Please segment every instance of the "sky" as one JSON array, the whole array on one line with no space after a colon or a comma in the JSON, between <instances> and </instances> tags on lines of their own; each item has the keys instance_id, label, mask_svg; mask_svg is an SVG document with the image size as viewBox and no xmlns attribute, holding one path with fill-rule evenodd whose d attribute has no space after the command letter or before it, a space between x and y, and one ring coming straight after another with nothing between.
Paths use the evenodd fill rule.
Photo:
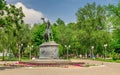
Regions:
<instances>
[{"instance_id":1,"label":"sky","mask_svg":"<svg viewBox=\"0 0 120 75\"><path fill-rule=\"evenodd\" d=\"M98 4L103 5L114 4L114 5L118 4L118 3L120 0L6 0L8 4L13 4L17 7L21 7L19 6L23 7L23 12L25 13L26 17L24 19L25 22L29 24L39 23L41 22L40 18L41 20L41 17L45 17L47 21L48 19L53 23L59 18L61 18L65 23L76 22L76 17L75 13L76 13L78 9L84 7L87 3L91 3L95 2L98 6Z\"/></svg>"}]
</instances>

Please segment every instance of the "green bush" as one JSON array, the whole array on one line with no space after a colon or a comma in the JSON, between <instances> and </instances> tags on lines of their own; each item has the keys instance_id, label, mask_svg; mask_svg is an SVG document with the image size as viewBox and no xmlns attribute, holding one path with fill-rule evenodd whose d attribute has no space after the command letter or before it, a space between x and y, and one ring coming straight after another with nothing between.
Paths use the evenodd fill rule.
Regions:
<instances>
[{"instance_id":1,"label":"green bush","mask_svg":"<svg viewBox=\"0 0 120 75\"><path fill-rule=\"evenodd\" d=\"M63 56L63 49L62 45L59 45L59 55L60 57Z\"/></svg>"},{"instance_id":2,"label":"green bush","mask_svg":"<svg viewBox=\"0 0 120 75\"><path fill-rule=\"evenodd\" d=\"M118 60L119 58L117 53L113 52L112 55L112 59L114 60Z\"/></svg>"}]
</instances>

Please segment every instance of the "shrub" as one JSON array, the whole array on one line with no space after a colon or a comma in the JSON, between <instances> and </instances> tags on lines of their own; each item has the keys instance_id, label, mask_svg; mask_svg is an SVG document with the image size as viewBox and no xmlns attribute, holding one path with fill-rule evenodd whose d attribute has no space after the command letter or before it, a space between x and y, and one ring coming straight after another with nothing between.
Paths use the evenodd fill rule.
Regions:
<instances>
[{"instance_id":1,"label":"shrub","mask_svg":"<svg viewBox=\"0 0 120 75\"><path fill-rule=\"evenodd\" d=\"M113 52L112 55L112 59L114 60L118 60L119 58L117 53Z\"/></svg>"}]
</instances>

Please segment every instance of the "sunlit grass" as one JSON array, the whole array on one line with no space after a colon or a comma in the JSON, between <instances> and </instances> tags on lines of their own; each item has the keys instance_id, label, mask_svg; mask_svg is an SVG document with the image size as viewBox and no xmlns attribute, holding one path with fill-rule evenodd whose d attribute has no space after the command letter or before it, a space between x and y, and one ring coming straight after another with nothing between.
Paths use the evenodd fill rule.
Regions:
<instances>
[{"instance_id":1,"label":"sunlit grass","mask_svg":"<svg viewBox=\"0 0 120 75\"><path fill-rule=\"evenodd\" d=\"M95 60L99 61L110 62L115 62L120 63L120 60L106 59L100 58L96 58Z\"/></svg>"}]
</instances>

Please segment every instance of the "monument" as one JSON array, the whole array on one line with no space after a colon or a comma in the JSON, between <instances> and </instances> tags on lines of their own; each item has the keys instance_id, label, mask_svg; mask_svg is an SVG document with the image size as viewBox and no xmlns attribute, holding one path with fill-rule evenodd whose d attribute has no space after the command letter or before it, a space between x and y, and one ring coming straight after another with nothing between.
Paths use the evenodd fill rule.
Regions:
<instances>
[{"instance_id":1,"label":"monument","mask_svg":"<svg viewBox=\"0 0 120 75\"><path fill-rule=\"evenodd\" d=\"M54 41L50 41L53 40L53 36L50 22L49 23L49 19L47 22L43 19L45 18L40 18L44 21L42 22L45 23L46 27L46 29L44 33L44 37L43 35L45 42L44 43L40 45L40 54L39 58L42 59L58 59L59 57L59 50L58 46L60 46Z\"/></svg>"},{"instance_id":2,"label":"monument","mask_svg":"<svg viewBox=\"0 0 120 75\"><path fill-rule=\"evenodd\" d=\"M36 66L48 66L46 67L51 66L53 67L54 66L59 66L74 65L80 65L85 63L81 62L73 62L69 60L59 59L59 47L58 49L59 43L58 45L55 41L51 41L53 40L53 36L50 22L48 21L49 22L45 22L44 18L41 18L45 24L46 25L46 29L44 33L44 37L43 35L45 42L40 45L40 54L39 59L37 59L29 61L20 61L19 63L23 65L23 64L25 65L29 65L33 66L31 65Z\"/></svg>"}]
</instances>

